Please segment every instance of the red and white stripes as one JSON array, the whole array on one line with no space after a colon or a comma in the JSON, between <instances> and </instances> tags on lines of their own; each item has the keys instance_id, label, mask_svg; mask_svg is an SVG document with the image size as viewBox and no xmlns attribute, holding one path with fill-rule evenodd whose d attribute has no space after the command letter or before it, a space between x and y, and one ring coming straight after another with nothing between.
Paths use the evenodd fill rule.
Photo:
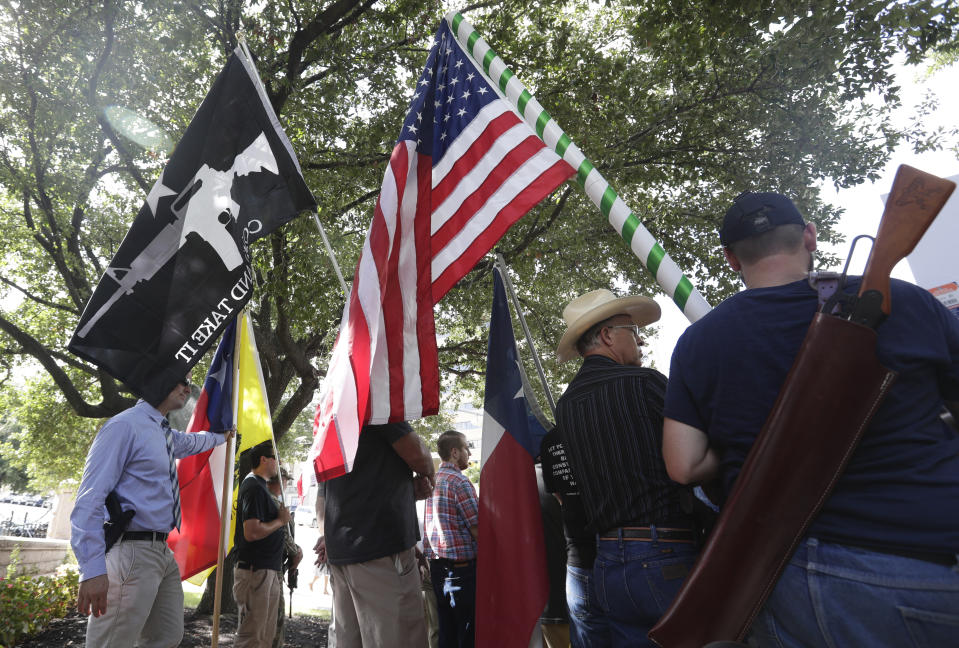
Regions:
<instances>
[{"instance_id":1,"label":"red and white stripes","mask_svg":"<svg viewBox=\"0 0 959 648\"><path fill-rule=\"evenodd\" d=\"M400 139L391 156L367 238L363 248L314 423L314 464L320 480L350 471L363 424L417 419L439 411L438 361L432 308L519 218L574 173L572 168L542 142L502 97L484 105L450 142L445 142L446 129L434 131L415 114L417 127L404 129L435 144L440 158L434 160L417 139Z\"/></svg>"}]
</instances>

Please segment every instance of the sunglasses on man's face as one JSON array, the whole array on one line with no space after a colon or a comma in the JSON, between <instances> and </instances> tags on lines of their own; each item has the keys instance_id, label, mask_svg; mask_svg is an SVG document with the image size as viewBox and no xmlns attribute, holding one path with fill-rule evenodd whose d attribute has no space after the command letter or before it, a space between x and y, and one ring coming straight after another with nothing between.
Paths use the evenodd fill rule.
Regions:
<instances>
[{"instance_id":1,"label":"sunglasses on man's face","mask_svg":"<svg viewBox=\"0 0 959 648\"><path fill-rule=\"evenodd\" d=\"M185 387L192 390L193 386L189 381L183 380L179 380L177 384L180 386Z\"/></svg>"}]
</instances>

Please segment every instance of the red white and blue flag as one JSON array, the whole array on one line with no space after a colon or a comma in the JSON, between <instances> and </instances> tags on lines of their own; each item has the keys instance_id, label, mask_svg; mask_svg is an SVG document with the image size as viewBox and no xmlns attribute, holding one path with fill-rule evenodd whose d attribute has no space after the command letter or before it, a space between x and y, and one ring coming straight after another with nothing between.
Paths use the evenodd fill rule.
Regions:
<instances>
[{"instance_id":1,"label":"red white and blue flag","mask_svg":"<svg viewBox=\"0 0 959 648\"><path fill-rule=\"evenodd\" d=\"M221 444L214 449L178 460L178 471L182 516L180 530L172 529L167 541L180 569L181 581L217 564L225 453L229 444ZM226 328L215 353L190 421L187 431L226 430L234 427L232 398L233 388L236 318Z\"/></svg>"},{"instance_id":2,"label":"red white and blue flag","mask_svg":"<svg viewBox=\"0 0 959 648\"><path fill-rule=\"evenodd\" d=\"M352 467L361 428L365 424L417 419L438 412L439 386L433 306L455 285L515 222L574 173L572 168L542 142L459 45L445 20L440 25L399 138L391 156L343 316L314 423L314 469L322 481L348 472Z\"/></svg>"},{"instance_id":3,"label":"red white and blue flag","mask_svg":"<svg viewBox=\"0 0 959 648\"><path fill-rule=\"evenodd\" d=\"M502 280L497 268L494 273L494 294L490 325L482 439L482 457L480 481L476 600L476 645L524 648L540 643L539 619L547 603L549 590L543 528L534 466L544 431L531 415L520 371L519 358Z\"/></svg>"}]
</instances>

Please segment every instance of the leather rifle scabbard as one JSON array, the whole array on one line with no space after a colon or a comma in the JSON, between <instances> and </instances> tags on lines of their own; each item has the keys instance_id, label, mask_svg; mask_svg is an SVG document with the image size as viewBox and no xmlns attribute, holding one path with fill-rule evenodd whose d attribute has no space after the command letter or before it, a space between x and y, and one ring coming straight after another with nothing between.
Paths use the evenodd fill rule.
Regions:
<instances>
[{"instance_id":1,"label":"leather rifle scabbard","mask_svg":"<svg viewBox=\"0 0 959 648\"><path fill-rule=\"evenodd\" d=\"M648 635L663 648L698 648L718 640L742 640L813 519L830 493L896 375L879 364L876 352L877 337L874 329L817 312L775 404L745 462L703 552L668 611Z\"/></svg>"}]
</instances>

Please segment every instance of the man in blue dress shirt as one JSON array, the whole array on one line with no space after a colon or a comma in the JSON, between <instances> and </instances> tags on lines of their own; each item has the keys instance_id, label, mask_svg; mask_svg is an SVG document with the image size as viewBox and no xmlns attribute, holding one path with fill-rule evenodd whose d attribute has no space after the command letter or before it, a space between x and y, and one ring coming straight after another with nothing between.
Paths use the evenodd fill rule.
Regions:
<instances>
[{"instance_id":1,"label":"man in blue dress shirt","mask_svg":"<svg viewBox=\"0 0 959 648\"><path fill-rule=\"evenodd\" d=\"M112 646L173 647L180 643L183 633L183 595L178 568L165 537L180 522L179 491L173 458L181 458L208 450L224 442L229 435L204 432L187 434L170 428L166 415L185 406L191 394L189 375L178 383L163 401L155 405L139 400L136 405L113 417L99 431L89 451L71 520L71 544L80 568L78 611L89 616L86 644L92 647ZM105 501L111 491L116 492L122 509L135 511L126 531L110 550L106 551L103 525L105 520Z\"/></svg>"}]
</instances>

